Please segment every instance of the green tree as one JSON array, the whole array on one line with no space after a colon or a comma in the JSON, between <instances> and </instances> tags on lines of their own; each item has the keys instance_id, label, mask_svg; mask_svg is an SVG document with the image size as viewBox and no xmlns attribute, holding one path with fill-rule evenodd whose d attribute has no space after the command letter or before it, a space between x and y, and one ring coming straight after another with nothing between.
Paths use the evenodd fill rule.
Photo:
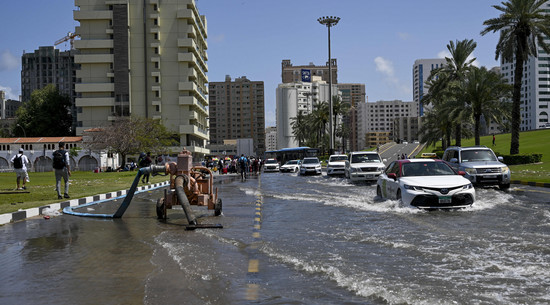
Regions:
<instances>
[{"instance_id":1,"label":"green tree","mask_svg":"<svg viewBox=\"0 0 550 305\"><path fill-rule=\"evenodd\" d=\"M24 129L27 137L46 137L69 136L75 133L71 130L72 124L72 116L70 110L71 106L71 102L69 97L60 93L60 92L54 85L50 84L43 88L32 92L30 100L22 105L16 112L16 123L13 128L12 133L17 136L23 136ZM22 128L16 125L19 124Z\"/></svg>"},{"instance_id":2,"label":"green tree","mask_svg":"<svg viewBox=\"0 0 550 305\"><path fill-rule=\"evenodd\" d=\"M537 47L542 48L546 53L550 54L550 45L543 40L550 36L550 15L546 15L545 8L546 0L509 0L500 4L492 6L500 12L499 17L488 19L483 24L487 27L480 33L483 35L492 32L500 31L500 37L496 47L496 60L500 57L507 62L515 62L514 69L514 79L512 99L511 138L510 154L519 154L519 136L521 120L521 88L523 76L523 65L530 56L538 57Z\"/></svg>"},{"instance_id":3,"label":"green tree","mask_svg":"<svg viewBox=\"0 0 550 305\"><path fill-rule=\"evenodd\" d=\"M310 130L314 130L314 134L316 135L315 144L310 146L316 147L320 147L323 153L325 152L325 147L326 147L324 138L327 134L327 126L329 119L329 107L327 102L321 102L313 105L313 109L312 113L308 114L306 121L308 126Z\"/></svg>"},{"instance_id":4,"label":"green tree","mask_svg":"<svg viewBox=\"0 0 550 305\"><path fill-rule=\"evenodd\" d=\"M497 123L502 123L503 119L509 119L509 114L507 104L504 100L510 97L511 87L500 74L492 71L488 71L485 67L478 68L474 67L459 86L460 99L465 100L467 104L466 111L467 115L473 118L474 124L474 129L475 145L480 145L480 140L481 118L483 116L487 126L493 121Z\"/></svg>"},{"instance_id":5,"label":"green tree","mask_svg":"<svg viewBox=\"0 0 550 305\"><path fill-rule=\"evenodd\" d=\"M303 111L299 111L298 115L295 117L291 118L291 124L292 132L294 136L298 142L298 145L301 146L305 143L310 133L306 122L306 116L301 112Z\"/></svg>"},{"instance_id":6,"label":"green tree","mask_svg":"<svg viewBox=\"0 0 550 305\"><path fill-rule=\"evenodd\" d=\"M475 59L471 57L477 45L475 41L471 39L465 39L457 42L450 41L447 48L452 57L445 57L446 62L443 67L433 70L429 78L433 80L429 91L435 90L435 95L448 97L448 99L439 102L451 103L447 109L452 120L452 124L454 128L455 134L456 145L461 147L462 129L464 122L464 113L463 113L465 101L456 98L461 96L456 93L458 86L465 78L473 66ZM430 103L429 98L425 102Z\"/></svg>"},{"instance_id":7,"label":"green tree","mask_svg":"<svg viewBox=\"0 0 550 305\"><path fill-rule=\"evenodd\" d=\"M143 152L161 153L165 152L167 147L176 144L174 137L159 120L141 118L130 116L132 117L120 117L113 121L112 125L95 129L86 134L83 146L88 149L96 151L107 150L113 153L119 154L122 160L122 167L124 167L127 155Z\"/></svg>"}]
</instances>

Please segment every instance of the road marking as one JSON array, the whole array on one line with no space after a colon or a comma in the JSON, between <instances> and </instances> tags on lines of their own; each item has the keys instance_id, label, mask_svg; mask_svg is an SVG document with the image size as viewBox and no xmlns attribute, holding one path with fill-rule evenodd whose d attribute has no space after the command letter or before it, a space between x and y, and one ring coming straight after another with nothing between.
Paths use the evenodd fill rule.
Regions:
<instances>
[{"instance_id":1,"label":"road marking","mask_svg":"<svg viewBox=\"0 0 550 305\"><path fill-rule=\"evenodd\" d=\"M252 233L253 241L250 246L248 266L247 283L246 294L245 299L251 301L257 301L259 298L259 292L260 286L258 276L260 264L258 257L259 251L258 249L261 243L261 216L263 200L263 197L261 193L261 175L258 179L258 188L256 194L256 205L254 215L254 221Z\"/></svg>"}]
</instances>

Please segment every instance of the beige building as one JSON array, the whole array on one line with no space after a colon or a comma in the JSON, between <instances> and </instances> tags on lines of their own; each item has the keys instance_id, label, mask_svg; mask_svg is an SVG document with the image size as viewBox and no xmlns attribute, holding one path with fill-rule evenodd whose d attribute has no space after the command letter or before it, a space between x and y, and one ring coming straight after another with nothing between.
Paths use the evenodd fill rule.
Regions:
<instances>
[{"instance_id":1,"label":"beige building","mask_svg":"<svg viewBox=\"0 0 550 305\"><path fill-rule=\"evenodd\" d=\"M181 147L174 147L173 151L180 150L182 145L197 157L207 154L206 143L209 138L208 127L207 48L207 29L206 18L200 15L195 4L195 0L75 0L74 19L81 23L74 31L81 38L74 41L74 47L80 51L75 57L75 63L80 64L81 68L75 75L79 81L76 85L77 128L76 133L80 136L85 129L107 125L118 117L132 115L160 120L171 131L179 137Z\"/></svg>"},{"instance_id":2,"label":"beige building","mask_svg":"<svg viewBox=\"0 0 550 305\"><path fill-rule=\"evenodd\" d=\"M209 82L210 102L210 144L218 145L229 139L244 139L249 138L253 139L253 155L262 155L265 151L265 128L264 85L264 81L252 81L243 76L232 81L230 76L227 75L224 82Z\"/></svg>"},{"instance_id":3,"label":"beige building","mask_svg":"<svg viewBox=\"0 0 550 305\"><path fill-rule=\"evenodd\" d=\"M365 135L365 148L382 146L386 143L391 142L391 132L367 132Z\"/></svg>"},{"instance_id":4,"label":"beige building","mask_svg":"<svg viewBox=\"0 0 550 305\"><path fill-rule=\"evenodd\" d=\"M345 126L349 127L349 134L345 140L347 143L346 148L352 151L356 151L360 149L359 144L360 142L358 138L359 137L358 120L358 106L366 103L366 91L365 84L351 83L338 83L338 89L341 93L342 102L347 104L349 107L349 111L347 115L344 115L343 122Z\"/></svg>"},{"instance_id":5,"label":"beige building","mask_svg":"<svg viewBox=\"0 0 550 305\"><path fill-rule=\"evenodd\" d=\"M400 143L403 141L408 141L410 144L414 141L422 141L419 131L422 126L422 117L400 117L394 119L392 136L394 141Z\"/></svg>"},{"instance_id":6,"label":"beige building","mask_svg":"<svg viewBox=\"0 0 550 305\"><path fill-rule=\"evenodd\" d=\"M293 66L290 60L287 59L282 61L282 83L295 83L302 82L302 70L309 70L311 79L315 76L321 77L321 81L322 80L329 83L329 67L328 62L323 66L317 66L312 63L308 65ZM337 84L337 60L333 58L331 64L332 80L332 84Z\"/></svg>"}]
</instances>

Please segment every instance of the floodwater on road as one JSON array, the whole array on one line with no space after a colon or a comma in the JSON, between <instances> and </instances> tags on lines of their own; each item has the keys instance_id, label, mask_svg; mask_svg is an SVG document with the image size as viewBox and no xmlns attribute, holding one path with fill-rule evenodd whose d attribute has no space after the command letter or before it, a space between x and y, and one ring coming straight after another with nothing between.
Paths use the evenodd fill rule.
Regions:
<instances>
[{"instance_id":1,"label":"floodwater on road","mask_svg":"<svg viewBox=\"0 0 550 305\"><path fill-rule=\"evenodd\" d=\"M424 211L402 206L396 201L375 200L375 185L350 185L345 179L320 176L303 177L295 174L265 173L243 181L226 177L215 185L223 202L223 217L213 217L213 212L195 207L202 223L221 223L224 229L184 230L185 217L181 209L168 210L168 219L165 223L156 219L155 204L164 192L159 190L137 195L122 219L101 219L63 215L48 220L37 218L0 227L0 304L7 304L369 304L549 304L550 300L550 206L546 195L513 190L508 193L493 189L477 189L477 200L473 208L451 211ZM120 204L120 200L86 208L100 210Z\"/></svg>"}]
</instances>

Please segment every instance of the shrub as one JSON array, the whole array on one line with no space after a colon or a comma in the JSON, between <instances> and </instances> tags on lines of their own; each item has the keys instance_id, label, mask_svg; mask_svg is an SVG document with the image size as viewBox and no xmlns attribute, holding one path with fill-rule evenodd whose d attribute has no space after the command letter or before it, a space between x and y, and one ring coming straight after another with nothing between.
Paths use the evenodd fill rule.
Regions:
<instances>
[{"instance_id":1,"label":"shrub","mask_svg":"<svg viewBox=\"0 0 550 305\"><path fill-rule=\"evenodd\" d=\"M502 155L503 159L503 163L507 165L513 165L528 164L541 162L542 156L542 154L520 154L516 155Z\"/></svg>"}]
</instances>

